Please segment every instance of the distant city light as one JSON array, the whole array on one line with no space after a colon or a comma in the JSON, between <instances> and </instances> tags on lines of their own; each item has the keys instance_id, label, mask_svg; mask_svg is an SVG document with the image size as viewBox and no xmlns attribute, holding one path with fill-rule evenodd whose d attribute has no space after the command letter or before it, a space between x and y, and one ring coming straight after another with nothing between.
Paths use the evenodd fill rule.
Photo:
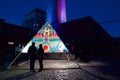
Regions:
<instances>
[{"instance_id":1,"label":"distant city light","mask_svg":"<svg viewBox=\"0 0 120 80\"><path fill-rule=\"evenodd\" d=\"M13 42L8 42L8 44L13 45L15 43Z\"/></svg>"}]
</instances>

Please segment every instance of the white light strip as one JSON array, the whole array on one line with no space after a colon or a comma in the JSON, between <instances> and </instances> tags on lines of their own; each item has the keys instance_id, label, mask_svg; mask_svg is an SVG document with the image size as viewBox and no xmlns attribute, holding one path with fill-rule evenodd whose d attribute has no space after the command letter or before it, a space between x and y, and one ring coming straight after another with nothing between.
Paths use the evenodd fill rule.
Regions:
<instances>
[{"instance_id":1,"label":"white light strip","mask_svg":"<svg viewBox=\"0 0 120 80\"><path fill-rule=\"evenodd\" d=\"M13 42L8 42L8 44L13 45L15 43Z\"/></svg>"}]
</instances>

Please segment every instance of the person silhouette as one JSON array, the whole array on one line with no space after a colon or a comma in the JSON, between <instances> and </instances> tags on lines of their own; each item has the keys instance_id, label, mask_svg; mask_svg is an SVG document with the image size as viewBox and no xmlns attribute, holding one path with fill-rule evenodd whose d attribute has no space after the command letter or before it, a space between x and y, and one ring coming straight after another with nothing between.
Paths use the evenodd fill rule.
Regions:
<instances>
[{"instance_id":1,"label":"person silhouette","mask_svg":"<svg viewBox=\"0 0 120 80\"><path fill-rule=\"evenodd\" d=\"M42 48L42 44L40 44L37 52L37 56L39 61L39 68L38 72L39 72L43 70L43 59L44 49Z\"/></svg>"},{"instance_id":2,"label":"person silhouette","mask_svg":"<svg viewBox=\"0 0 120 80\"><path fill-rule=\"evenodd\" d=\"M35 72L34 67L35 62L36 58L36 56L37 48L35 46L35 42L32 42L32 45L29 47L28 52L30 59L30 70L31 72Z\"/></svg>"}]
</instances>

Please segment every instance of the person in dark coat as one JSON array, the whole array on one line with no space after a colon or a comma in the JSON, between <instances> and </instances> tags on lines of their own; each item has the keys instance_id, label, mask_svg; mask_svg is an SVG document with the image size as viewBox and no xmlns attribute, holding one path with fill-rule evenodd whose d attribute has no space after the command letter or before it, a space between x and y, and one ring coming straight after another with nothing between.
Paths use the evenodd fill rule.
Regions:
<instances>
[{"instance_id":1,"label":"person in dark coat","mask_svg":"<svg viewBox=\"0 0 120 80\"><path fill-rule=\"evenodd\" d=\"M39 67L40 67L38 71L38 72L43 70L43 59L44 49L42 48L42 44L40 44L39 47L37 54L37 55L39 62Z\"/></svg>"},{"instance_id":2,"label":"person in dark coat","mask_svg":"<svg viewBox=\"0 0 120 80\"><path fill-rule=\"evenodd\" d=\"M28 52L30 59L30 70L31 72L35 72L34 67L35 62L36 58L36 56L37 48L35 46L35 42L32 42L32 45L29 47Z\"/></svg>"}]
</instances>

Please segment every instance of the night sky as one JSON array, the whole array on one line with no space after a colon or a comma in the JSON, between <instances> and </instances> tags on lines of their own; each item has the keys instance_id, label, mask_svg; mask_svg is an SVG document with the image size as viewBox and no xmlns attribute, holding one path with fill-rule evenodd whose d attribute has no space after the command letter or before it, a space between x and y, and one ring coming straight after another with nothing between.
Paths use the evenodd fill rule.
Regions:
<instances>
[{"instance_id":1,"label":"night sky","mask_svg":"<svg viewBox=\"0 0 120 80\"><path fill-rule=\"evenodd\" d=\"M120 37L120 0L66 0L67 16L67 20L69 21L88 16L92 16L110 35L115 38ZM53 1L51 0L1 0L0 3L0 17L1 19L5 19L5 22L12 23L12 24L21 25L25 14L26 14L32 10L36 8L39 8L45 11L46 11L47 7L49 3L49 1Z\"/></svg>"}]
</instances>

